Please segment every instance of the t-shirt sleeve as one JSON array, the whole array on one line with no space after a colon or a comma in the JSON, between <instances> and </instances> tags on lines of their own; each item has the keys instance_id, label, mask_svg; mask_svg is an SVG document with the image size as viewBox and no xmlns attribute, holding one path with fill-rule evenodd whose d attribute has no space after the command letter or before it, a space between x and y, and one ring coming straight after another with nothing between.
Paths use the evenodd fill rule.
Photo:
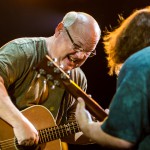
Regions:
<instances>
[{"instance_id":1,"label":"t-shirt sleeve","mask_svg":"<svg viewBox=\"0 0 150 150\"><path fill-rule=\"evenodd\" d=\"M3 78L5 83L6 88L10 87L8 86L11 85L14 81L15 83L15 80L21 76L24 71L25 67L24 68L25 64L26 66L27 60L23 51L21 51L17 44L16 44L12 42L9 42L11 43L4 45L5 46L1 47L0 52L0 74Z\"/></svg>"}]
</instances>

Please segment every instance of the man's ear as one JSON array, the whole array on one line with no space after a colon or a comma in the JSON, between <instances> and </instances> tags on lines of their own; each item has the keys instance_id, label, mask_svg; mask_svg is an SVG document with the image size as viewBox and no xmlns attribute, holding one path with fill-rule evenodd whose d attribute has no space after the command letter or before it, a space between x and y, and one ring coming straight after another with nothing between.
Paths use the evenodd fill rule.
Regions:
<instances>
[{"instance_id":1,"label":"man's ear","mask_svg":"<svg viewBox=\"0 0 150 150\"><path fill-rule=\"evenodd\" d=\"M62 22L60 22L57 26L55 30L55 36L57 37L60 33L64 26Z\"/></svg>"}]
</instances>

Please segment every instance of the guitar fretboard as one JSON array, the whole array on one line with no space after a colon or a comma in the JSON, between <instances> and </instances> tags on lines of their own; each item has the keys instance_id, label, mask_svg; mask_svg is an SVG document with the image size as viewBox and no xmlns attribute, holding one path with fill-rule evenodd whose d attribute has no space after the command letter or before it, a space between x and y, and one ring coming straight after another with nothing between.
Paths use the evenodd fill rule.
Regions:
<instances>
[{"instance_id":1,"label":"guitar fretboard","mask_svg":"<svg viewBox=\"0 0 150 150\"><path fill-rule=\"evenodd\" d=\"M39 138L39 144L48 142L54 140L70 135L80 131L79 127L77 123L78 122L72 122L70 123L58 126L56 126L40 130L39 131L40 140Z\"/></svg>"}]
</instances>

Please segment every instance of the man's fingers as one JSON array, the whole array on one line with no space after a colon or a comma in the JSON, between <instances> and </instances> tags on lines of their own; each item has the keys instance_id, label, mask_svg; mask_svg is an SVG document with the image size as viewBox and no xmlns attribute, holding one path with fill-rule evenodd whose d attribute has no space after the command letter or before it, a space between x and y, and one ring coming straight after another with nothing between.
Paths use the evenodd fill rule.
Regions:
<instances>
[{"instance_id":1,"label":"man's fingers","mask_svg":"<svg viewBox=\"0 0 150 150\"><path fill-rule=\"evenodd\" d=\"M83 111L85 107L85 104L82 98L78 97L80 98L77 99L79 103L77 105L76 112L76 116L78 120L80 120L82 116L80 116L84 114L84 112Z\"/></svg>"},{"instance_id":2,"label":"man's fingers","mask_svg":"<svg viewBox=\"0 0 150 150\"><path fill-rule=\"evenodd\" d=\"M37 143L36 142L35 140L25 140L21 142L21 145L27 146L31 146Z\"/></svg>"},{"instance_id":3,"label":"man's fingers","mask_svg":"<svg viewBox=\"0 0 150 150\"><path fill-rule=\"evenodd\" d=\"M85 108L85 103L83 99L79 97L78 100L79 102L77 106L76 112L76 116L78 120L79 123L81 121L79 120L84 120L85 123L90 122L92 122L91 113L90 115L89 110L88 112Z\"/></svg>"},{"instance_id":4,"label":"man's fingers","mask_svg":"<svg viewBox=\"0 0 150 150\"><path fill-rule=\"evenodd\" d=\"M108 115L109 113L109 109L105 109L105 111Z\"/></svg>"},{"instance_id":5,"label":"man's fingers","mask_svg":"<svg viewBox=\"0 0 150 150\"><path fill-rule=\"evenodd\" d=\"M39 138L39 136L37 134L35 138L32 138L21 141L18 142L19 145L30 146L35 145L33 144L38 144Z\"/></svg>"},{"instance_id":6,"label":"man's fingers","mask_svg":"<svg viewBox=\"0 0 150 150\"><path fill-rule=\"evenodd\" d=\"M78 99L77 99L79 103L77 105L76 112L76 116L79 117L79 115L83 114L83 112L85 108L85 104L83 99L79 97Z\"/></svg>"},{"instance_id":7,"label":"man's fingers","mask_svg":"<svg viewBox=\"0 0 150 150\"><path fill-rule=\"evenodd\" d=\"M77 99L81 107L85 107L85 103L83 99L80 97Z\"/></svg>"}]
</instances>

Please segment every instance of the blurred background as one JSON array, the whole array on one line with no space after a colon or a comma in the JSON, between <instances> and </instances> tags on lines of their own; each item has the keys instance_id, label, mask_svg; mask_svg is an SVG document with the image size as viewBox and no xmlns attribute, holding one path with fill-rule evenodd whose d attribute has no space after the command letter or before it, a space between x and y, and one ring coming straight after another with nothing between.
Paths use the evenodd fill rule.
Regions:
<instances>
[{"instance_id":1,"label":"blurred background","mask_svg":"<svg viewBox=\"0 0 150 150\"><path fill-rule=\"evenodd\" d=\"M56 26L61 20L66 13L73 10L78 11L83 11L92 15L96 19L100 26L102 31L102 35L103 37L103 32L106 28L115 27L118 25L118 15L121 14L125 19L129 15L136 9L142 8L146 6L150 5L150 0L1 0L0 3L0 46L11 40L15 38L26 37L37 37L41 36L46 37L53 35ZM109 104L115 92L116 84L116 77L114 76L109 77L108 72L107 63L105 57L103 49L102 41L101 39L97 47L97 53L96 57L90 58L85 63L82 68L86 75L88 80L88 89L87 93L92 95L92 96L104 109L109 107ZM64 145L65 149L74 150L78 149L87 150L91 150L103 149L99 145L95 144L89 145L72 145Z\"/></svg>"}]
</instances>

